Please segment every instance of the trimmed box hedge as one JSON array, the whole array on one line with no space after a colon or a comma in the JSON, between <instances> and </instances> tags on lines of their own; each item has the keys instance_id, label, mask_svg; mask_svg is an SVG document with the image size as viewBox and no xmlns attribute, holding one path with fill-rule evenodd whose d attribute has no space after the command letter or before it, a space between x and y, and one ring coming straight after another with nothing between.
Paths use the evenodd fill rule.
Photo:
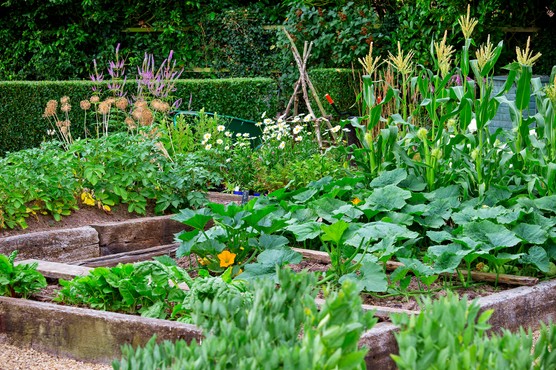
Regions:
<instances>
[{"instance_id":1,"label":"trimmed box hedge","mask_svg":"<svg viewBox=\"0 0 556 370\"><path fill-rule=\"evenodd\" d=\"M50 127L48 120L42 117L47 102L52 99L58 100L63 96L69 96L72 107L70 117L74 137L83 135L84 113L79 106L79 102L90 97L94 83L90 81L5 81L0 83L0 157L6 153L39 146L47 137L47 131ZM202 110L246 119L257 120L266 111L268 116L274 116L278 108L278 87L276 82L269 78L232 78L230 79L198 80L178 80L176 86L175 97L183 99L183 103L180 109L187 109L191 100L191 110ZM134 81L128 81L129 94L133 94L136 88Z\"/></svg>"},{"instance_id":2,"label":"trimmed box hedge","mask_svg":"<svg viewBox=\"0 0 556 370\"><path fill-rule=\"evenodd\" d=\"M325 100L325 96L327 93L331 96L339 110L343 112L348 111L354 114L358 114L358 109L355 104L357 95L360 91L360 86L359 77L360 71L351 69L329 68L318 68L309 71L309 76L327 113L334 117L338 116L333 109ZM312 110L319 111L315 103Z\"/></svg>"}]
</instances>

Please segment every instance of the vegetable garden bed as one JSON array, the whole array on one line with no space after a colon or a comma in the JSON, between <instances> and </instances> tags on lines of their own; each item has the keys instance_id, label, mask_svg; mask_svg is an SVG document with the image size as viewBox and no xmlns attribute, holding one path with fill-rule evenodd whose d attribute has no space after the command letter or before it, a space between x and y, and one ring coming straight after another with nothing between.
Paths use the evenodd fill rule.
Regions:
<instances>
[{"instance_id":1,"label":"vegetable garden bed","mask_svg":"<svg viewBox=\"0 0 556 370\"><path fill-rule=\"evenodd\" d=\"M54 304L21 299L0 297L0 341L23 347L30 347L58 355L93 362L108 362L120 355L120 345L127 343L137 346L144 345L155 333L159 339L174 339L198 340L201 336L201 330L192 325L177 322ZM478 300L481 310L495 309L490 321L495 331L503 328L515 330L520 326L536 329L539 325L539 320L547 322L556 320L556 280L542 282L532 287L519 287L496 293ZM360 344L371 349L366 357L367 368L379 368L384 369L395 368L389 354L398 353L394 333L397 329L395 325L387 322L381 322L361 337ZM50 266L41 270L47 276L59 277L59 270L70 269L69 265L62 265L55 269ZM403 312L389 308L365 307L374 310L382 317L392 312Z\"/></svg>"}]
</instances>

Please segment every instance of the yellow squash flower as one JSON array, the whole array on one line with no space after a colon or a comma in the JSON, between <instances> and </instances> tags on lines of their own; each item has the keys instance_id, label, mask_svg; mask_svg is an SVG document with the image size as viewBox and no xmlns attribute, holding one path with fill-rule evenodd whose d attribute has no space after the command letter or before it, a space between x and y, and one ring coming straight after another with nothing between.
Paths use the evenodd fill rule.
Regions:
<instances>
[{"instance_id":1,"label":"yellow squash flower","mask_svg":"<svg viewBox=\"0 0 556 370\"><path fill-rule=\"evenodd\" d=\"M351 201L352 203L352 204L356 206L357 205L360 203L361 203L361 199L360 199L356 197Z\"/></svg>"},{"instance_id":2,"label":"yellow squash flower","mask_svg":"<svg viewBox=\"0 0 556 370\"><path fill-rule=\"evenodd\" d=\"M220 262L220 267L224 268L233 265L235 260L236 254L229 252L228 250L224 250L219 254L217 256Z\"/></svg>"}]
</instances>

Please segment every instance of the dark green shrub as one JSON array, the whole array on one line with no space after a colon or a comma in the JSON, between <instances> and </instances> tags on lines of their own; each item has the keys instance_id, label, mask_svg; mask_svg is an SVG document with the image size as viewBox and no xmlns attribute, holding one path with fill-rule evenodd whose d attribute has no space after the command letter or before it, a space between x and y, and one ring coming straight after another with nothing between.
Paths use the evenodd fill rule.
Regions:
<instances>
[{"instance_id":1,"label":"dark green shrub","mask_svg":"<svg viewBox=\"0 0 556 370\"><path fill-rule=\"evenodd\" d=\"M338 114L328 104L325 99L325 94L329 94L340 111L349 111L358 115L358 107L355 105L357 96L360 92L359 80L360 70L333 68L314 68L309 73L310 78L327 113L335 116ZM317 109L316 105L313 105L313 109Z\"/></svg>"}]
</instances>

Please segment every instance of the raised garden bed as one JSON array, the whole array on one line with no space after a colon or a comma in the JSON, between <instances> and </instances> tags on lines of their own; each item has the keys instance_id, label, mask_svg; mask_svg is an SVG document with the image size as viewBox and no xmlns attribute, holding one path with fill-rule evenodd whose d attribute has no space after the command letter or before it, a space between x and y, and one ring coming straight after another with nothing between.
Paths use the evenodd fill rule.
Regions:
<instances>
[{"instance_id":1,"label":"raised garden bed","mask_svg":"<svg viewBox=\"0 0 556 370\"><path fill-rule=\"evenodd\" d=\"M0 340L24 347L30 347L77 359L95 362L108 362L120 355L120 344L144 345L155 332L160 340L184 338L190 340L200 338L201 334L199 328L181 323L135 316L19 299L0 298ZM64 244L62 238L51 238L52 242L48 248L28 247L26 257L40 258L45 252L54 257L50 260L72 261L71 265L41 264L39 268L47 276L54 278L67 278L87 272L87 267L106 266L149 259L156 255L173 253L178 244L164 244L172 240L174 234L185 226L172 220L167 216L138 219L102 225L99 229L92 227L64 230L63 234L71 235L86 230L92 234L96 232L98 242L91 252L84 253L82 246ZM547 322L556 320L556 281L546 281L533 286L525 286L506 290L478 299L482 309L495 309L490 321L495 331L504 328L514 330L521 326L537 328L540 320ZM386 320L392 312L412 312L394 308L365 305L366 309L375 310L378 317L382 319L374 328L363 335L359 344L372 348L366 358L367 368L395 368L389 355L398 351L394 335L396 327ZM17 236L18 240L40 241L45 232ZM304 254L322 262L326 260L326 254L300 250ZM24 243L2 244L0 252L5 253L11 248L21 247ZM91 345L90 338L95 338L95 346ZM11 237L3 240L15 240Z\"/></svg>"}]
</instances>

